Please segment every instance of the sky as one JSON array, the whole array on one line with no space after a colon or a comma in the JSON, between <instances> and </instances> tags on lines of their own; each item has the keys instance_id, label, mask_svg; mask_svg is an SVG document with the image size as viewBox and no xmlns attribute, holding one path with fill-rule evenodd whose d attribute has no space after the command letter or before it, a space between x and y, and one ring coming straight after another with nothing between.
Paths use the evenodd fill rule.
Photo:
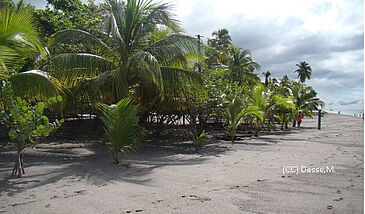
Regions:
<instances>
[{"instance_id":1,"label":"sky","mask_svg":"<svg viewBox=\"0 0 365 214\"><path fill-rule=\"evenodd\" d=\"M204 40L212 38L211 33L222 28L228 29L234 45L251 51L253 59L261 65L261 70L257 72L263 78L262 72L269 70L273 77L281 78L286 74L292 79L296 79L297 75L293 72L300 61L305 61L312 67L312 75L310 80L305 82L318 92L318 96L326 103L325 110L330 110L353 114L363 112L364 106L364 0L254 0L172 0L163 1L174 5L173 12L180 21L186 33L194 36L198 34L202 35ZM46 4L46 0L28 0L27 2L41 8Z\"/></svg>"}]
</instances>

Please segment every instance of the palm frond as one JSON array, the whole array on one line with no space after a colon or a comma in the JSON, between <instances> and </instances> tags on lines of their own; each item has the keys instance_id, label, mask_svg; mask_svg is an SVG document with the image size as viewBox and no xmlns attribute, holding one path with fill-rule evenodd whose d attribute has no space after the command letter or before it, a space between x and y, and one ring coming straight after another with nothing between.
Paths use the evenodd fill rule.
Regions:
<instances>
[{"instance_id":1,"label":"palm frond","mask_svg":"<svg viewBox=\"0 0 365 214\"><path fill-rule=\"evenodd\" d=\"M203 86L203 78L202 74L197 72L179 68L166 66L161 66L162 80L163 78L164 88L165 92L170 94L177 95L182 93L180 92L185 92L195 90L196 92L194 93L199 93Z\"/></svg>"},{"instance_id":2,"label":"palm frond","mask_svg":"<svg viewBox=\"0 0 365 214\"><path fill-rule=\"evenodd\" d=\"M157 60L151 53L143 51L139 51L141 52L136 53L130 60L128 67L131 68L135 68L134 72L137 73L138 76L143 77L149 77L156 86L162 91L163 87L163 81L161 73L160 65ZM143 72L142 74L140 73Z\"/></svg>"},{"instance_id":3,"label":"palm frond","mask_svg":"<svg viewBox=\"0 0 365 214\"><path fill-rule=\"evenodd\" d=\"M253 116L257 118L258 120L263 121L264 119L264 112L257 106L248 106L246 110L242 113L242 116Z\"/></svg>"},{"instance_id":4,"label":"palm frond","mask_svg":"<svg viewBox=\"0 0 365 214\"><path fill-rule=\"evenodd\" d=\"M170 62L177 59L181 61L185 60L185 54L201 55L199 47L198 41L194 38L190 36L178 34L172 34L156 42L148 47L147 50L157 58L160 62L168 64Z\"/></svg>"},{"instance_id":5,"label":"palm frond","mask_svg":"<svg viewBox=\"0 0 365 214\"><path fill-rule=\"evenodd\" d=\"M84 53L69 53L57 55L51 59L49 64L48 69L55 77L61 80L66 85L70 87L74 86L78 83L80 79L85 78L93 78L99 75L103 72L110 70L115 69L115 66L112 61L110 61L100 56Z\"/></svg>"},{"instance_id":6,"label":"palm frond","mask_svg":"<svg viewBox=\"0 0 365 214\"><path fill-rule=\"evenodd\" d=\"M14 88L14 92L16 96L26 97L32 100L40 100L49 98L58 95L63 94L62 85L55 79L51 77L45 73L39 70L33 70L24 72L13 75L9 78Z\"/></svg>"},{"instance_id":7,"label":"palm frond","mask_svg":"<svg viewBox=\"0 0 365 214\"><path fill-rule=\"evenodd\" d=\"M115 52L106 44L103 41L87 32L82 30L72 29L68 29L66 30L62 30L57 32L51 36L47 44L48 47L53 47L64 43L77 42L81 42L86 41L91 42L95 45L101 48L103 56L108 56L113 57L117 56Z\"/></svg>"},{"instance_id":8,"label":"palm frond","mask_svg":"<svg viewBox=\"0 0 365 214\"><path fill-rule=\"evenodd\" d=\"M23 8L17 10L10 8L4 8L0 10L0 42L2 43L13 39L18 35L29 35L36 36L37 34L37 29L35 25L35 19L31 11L26 10Z\"/></svg>"},{"instance_id":9,"label":"palm frond","mask_svg":"<svg viewBox=\"0 0 365 214\"><path fill-rule=\"evenodd\" d=\"M43 56L47 55L48 53L47 49L43 46L38 36L37 31L37 23L31 11L22 6L22 1L17 9L10 8L6 8L0 9L0 57L5 64L10 68L19 60L26 58L34 58L34 56L40 54Z\"/></svg>"},{"instance_id":10,"label":"palm frond","mask_svg":"<svg viewBox=\"0 0 365 214\"><path fill-rule=\"evenodd\" d=\"M110 13L106 15L104 19L104 27L107 35L112 36L113 40L118 43L118 50L121 56L124 57L126 56L126 45L123 39L116 19L120 19L121 17L117 16L119 15L114 16L114 13Z\"/></svg>"}]
</instances>

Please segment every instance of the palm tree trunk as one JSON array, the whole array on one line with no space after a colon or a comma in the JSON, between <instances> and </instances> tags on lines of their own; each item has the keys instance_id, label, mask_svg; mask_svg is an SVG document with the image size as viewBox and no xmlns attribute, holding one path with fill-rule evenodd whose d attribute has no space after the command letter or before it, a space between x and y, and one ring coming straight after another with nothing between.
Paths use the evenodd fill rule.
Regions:
<instances>
[{"instance_id":1,"label":"palm tree trunk","mask_svg":"<svg viewBox=\"0 0 365 214\"><path fill-rule=\"evenodd\" d=\"M120 154L116 152L111 153L113 154L113 156L115 164L119 164L120 162Z\"/></svg>"},{"instance_id":2,"label":"palm tree trunk","mask_svg":"<svg viewBox=\"0 0 365 214\"><path fill-rule=\"evenodd\" d=\"M235 135L235 129L232 129L231 132L231 139L232 143L234 143Z\"/></svg>"},{"instance_id":3,"label":"palm tree trunk","mask_svg":"<svg viewBox=\"0 0 365 214\"><path fill-rule=\"evenodd\" d=\"M254 136L258 137L259 135L259 124L260 123L256 122L255 127L255 132Z\"/></svg>"}]
</instances>

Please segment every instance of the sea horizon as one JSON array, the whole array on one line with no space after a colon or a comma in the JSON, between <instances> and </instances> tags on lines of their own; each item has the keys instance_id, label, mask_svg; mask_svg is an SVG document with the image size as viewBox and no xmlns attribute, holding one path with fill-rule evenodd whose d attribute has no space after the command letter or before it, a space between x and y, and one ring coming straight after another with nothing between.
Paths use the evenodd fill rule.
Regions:
<instances>
[{"instance_id":1,"label":"sea horizon","mask_svg":"<svg viewBox=\"0 0 365 214\"><path fill-rule=\"evenodd\" d=\"M333 109L327 110L329 109L325 109L323 110L329 113L333 113L338 114L339 110L340 112L340 114L349 115L354 116L356 113L356 116L362 116L362 113L365 111L362 109Z\"/></svg>"}]
</instances>

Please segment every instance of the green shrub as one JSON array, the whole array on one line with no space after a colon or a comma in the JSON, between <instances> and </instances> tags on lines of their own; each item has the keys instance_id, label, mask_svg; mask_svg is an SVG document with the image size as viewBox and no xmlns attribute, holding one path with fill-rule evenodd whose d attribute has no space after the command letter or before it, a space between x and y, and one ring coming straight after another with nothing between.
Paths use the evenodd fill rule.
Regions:
<instances>
[{"instance_id":1,"label":"green shrub","mask_svg":"<svg viewBox=\"0 0 365 214\"><path fill-rule=\"evenodd\" d=\"M13 93L12 86L9 81L3 80L0 86L0 120L9 130L8 134L11 140L16 143L17 153L17 158L12 173L13 175L17 174L17 177L21 177L25 172L23 164L23 153L28 148L35 147L39 139L45 137L49 136L50 133L60 127L64 120L58 121L50 122L47 116L44 115L44 110L50 106L62 101L62 97L60 96L50 98L44 102L31 103L19 97L14 98Z\"/></svg>"},{"instance_id":2,"label":"green shrub","mask_svg":"<svg viewBox=\"0 0 365 214\"><path fill-rule=\"evenodd\" d=\"M115 163L118 164L120 163L120 154L127 152L131 150L135 150L139 146L141 141L144 134L144 130L139 126L138 121L137 114L138 110L138 106L132 104L130 99L122 99L115 105L109 106L105 104L98 103L96 106L100 113L101 120L103 121L106 133L107 136L110 142L107 143L108 150L112 153Z\"/></svg>"}]
</instances>

